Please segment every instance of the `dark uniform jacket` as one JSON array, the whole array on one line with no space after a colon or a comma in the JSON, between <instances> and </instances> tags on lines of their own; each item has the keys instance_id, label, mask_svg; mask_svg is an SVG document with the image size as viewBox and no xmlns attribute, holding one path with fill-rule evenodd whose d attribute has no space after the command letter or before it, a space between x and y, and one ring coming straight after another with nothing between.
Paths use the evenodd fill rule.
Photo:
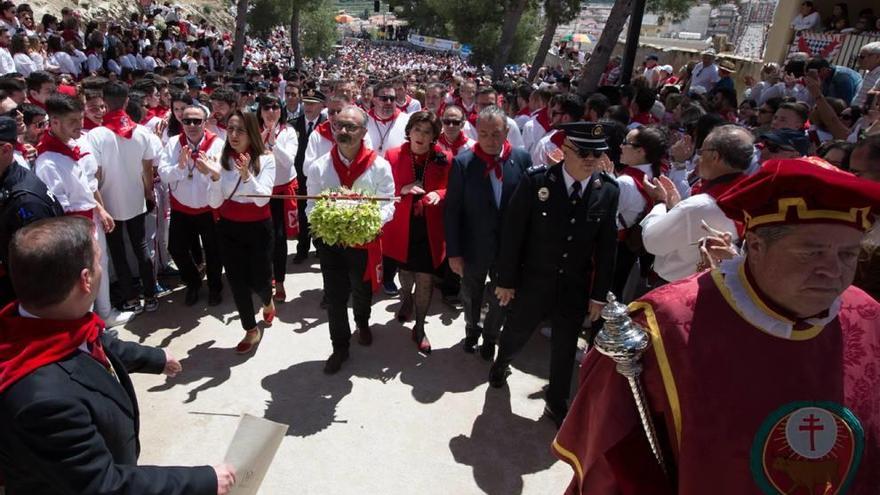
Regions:
<instances>
[{"instance_id":1,"label":"dark uniform jacket","mask_svg":"<svg viewBox=\"0 0 880 495\"><path fill-rule=\"evenodd\" d=\"M0 308L14 299L14 293L7 275L8 249L10 241L17 230L40 219L64 215L63 209L59 202L51 195L43 182L31 171L14 162L7 169L4 175L0 177Z\"/></svg>"},{"instance_id":2,"label":"dark uniform jacket","mask_svg":"<svg viewBox=\"0 0 880 495\"><path fill-rule=\"evenodd\" d=\"M78 351L61 361L41 367L6 389L0 396L0 469L6 481L6 495L121 495L125 494L138 495L215 495L217 490L216 475L212 467L171 467L137 466L139 451L139 410L129 372L161 373L167 360L162 350L120 340L104 335L101 340L118 379L87 353Z\"/></svg>"},{"instance_id":3,"label":"dark uniform jacket","mask_svg":"<svg viewBox=\"0 0 880 495\"><path fill-rule=\"evenodd\" d=\"M502 191L500 208L496 205L494 193L490 178L485 174L486 164L470 150L463 151L455 157L449 175L446 196L445 219L446 248L447 257L463 257L467 264L479 270L489 269L493 264L498 251L500 237L502 218L515 188L531 165L531 158L524 149L514 148L503 166Z\"/></svg>"},{"instance_id":4,"label":"dark uniform jacket","mask_svg":"<svg viewBox=\"0 0 880 495\"><path fill-rule=\"evenodd\" d=\"M306 175L303 170L305 153L308 144L309 134L307 134L307 121L305 115L301 113L293 120L293 126L297 133L298 139L298 145L297 152L295 156L294 166L297 173L298 184L305 195ZM322 112L314 123L312 133L319 123L323 123L327 118Z\"/></svg>"},{"instance_id":5,"label":"dark uniform jacket","mask_svg":"<svg viewBox=\"0 0 880 495\"><path fill-rule=\"evenodd\" d=\"M597 301L605 301L612 280L617 241L616 219L619 191L615 180L603 173L594 173L590 178L579 202L572 206L560 164L549 167L535 167L521 180L508 205L501 237L501 249L497 265L499 287L517 288L525 284L534 287L556 287L560 283L581 297L587 295Z\"/></svg>"}]
</instances>

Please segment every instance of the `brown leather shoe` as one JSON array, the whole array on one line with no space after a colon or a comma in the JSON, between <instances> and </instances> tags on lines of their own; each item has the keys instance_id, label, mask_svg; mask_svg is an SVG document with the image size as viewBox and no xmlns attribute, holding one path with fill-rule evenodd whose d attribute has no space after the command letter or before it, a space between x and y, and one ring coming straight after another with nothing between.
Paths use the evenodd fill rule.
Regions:
<instances>
[{"instance_id":1,"label":"brown leather shoe","mask_svg":"<svg viewBox=\"0 0 880 495\"><path fill-rule=\"evenodd\" d=\"M367 327L361 327L357 329L358 337L358 344L365 346L369 346L372 344L373 338L371 330L368 325Z\"/></svg>"}]
</instances>

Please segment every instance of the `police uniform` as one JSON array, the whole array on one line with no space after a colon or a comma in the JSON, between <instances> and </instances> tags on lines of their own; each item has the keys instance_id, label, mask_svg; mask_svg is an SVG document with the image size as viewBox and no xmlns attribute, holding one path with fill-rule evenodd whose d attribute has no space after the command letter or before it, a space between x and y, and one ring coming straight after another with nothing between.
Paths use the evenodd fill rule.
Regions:
<instances>
[{"instance_id":1,"label":"police uniform","mask_svg":"<svg viewBox=\"0 0 880 495\"><path fill-rule=\"evenodd\" d=\"M40 219L63 215L63 209L55 197L49 193L44 183L32 172L13 161L0 178L0 307L14 300L15 296L7 273L8 247L11 240L16 231L25 226ZM8 142L3 138L3 131L0 130L0 141ZM3 126L2 122L6 118L0 118L0 129Z\"/></svg>"},{"instance_id":2,"label":"police uniform","mask_svg":"<svg viewBox=\"0 0 880 495\"><path fill-rule=\"evenodd\" d=\"M546 316L552 320L552 346L550 382L546 398L548 412L553 419L561 420L566 411L579 331L588 312L590 300L603 301L612 281L616 242L616 215L619 191L614 179L602 172L595 172L584 180L577 181L568 173L563 162L550 167L533 167L518 186L510 201L502 230L498 266L498 287L516 289L511 309L501 336L498 355L490 373L490 383L497 388L503 385L512 359L526 343L534 330ZM578 121L567 125L565 141L585 152L607 151L602 125Z\"/></svg>"}]
</instances>

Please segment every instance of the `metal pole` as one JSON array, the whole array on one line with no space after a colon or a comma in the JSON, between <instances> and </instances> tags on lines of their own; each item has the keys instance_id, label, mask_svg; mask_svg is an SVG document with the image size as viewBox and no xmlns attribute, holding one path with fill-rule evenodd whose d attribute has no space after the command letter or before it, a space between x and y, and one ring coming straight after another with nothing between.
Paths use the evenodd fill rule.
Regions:
<instances>
[{"instance_id":1,"label":"metal pole","mask_svg":"<svg viewBox=\"0 0 880 495\"><path fill-rule=\"evenodd\" d=\"M621 84L629 84L631 80L640 33L646 4L646 0L634 0L627 35L626 45L621 68Z\"/></svg>"}]
</instances>

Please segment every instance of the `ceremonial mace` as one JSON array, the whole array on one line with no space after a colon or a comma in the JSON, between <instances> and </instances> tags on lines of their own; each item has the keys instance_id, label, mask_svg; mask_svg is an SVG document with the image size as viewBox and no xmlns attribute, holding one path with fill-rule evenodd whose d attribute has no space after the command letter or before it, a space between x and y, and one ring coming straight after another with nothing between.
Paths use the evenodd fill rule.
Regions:
<instances>
[{"instance_id":1,"label":"ceremonial mace","mask_svg":"<svg viewBox=\"0 0 880 495\"><path fill-rule=\"evenodd\" d=\"M627 307L617 301L613 293L609 292L607 296L608 304L603 308L601 315L605 322L603 329L597 334L594 343L596 350L616 362L616 370L627 379L637 407L641 421L652 451L663 472L668 475L667 466L663 457L655 427L648 406L643 386L639 378L642 371L641 357L650 344L650 338L646 331L629 317Z\"/></svg>"}]
</instances>

